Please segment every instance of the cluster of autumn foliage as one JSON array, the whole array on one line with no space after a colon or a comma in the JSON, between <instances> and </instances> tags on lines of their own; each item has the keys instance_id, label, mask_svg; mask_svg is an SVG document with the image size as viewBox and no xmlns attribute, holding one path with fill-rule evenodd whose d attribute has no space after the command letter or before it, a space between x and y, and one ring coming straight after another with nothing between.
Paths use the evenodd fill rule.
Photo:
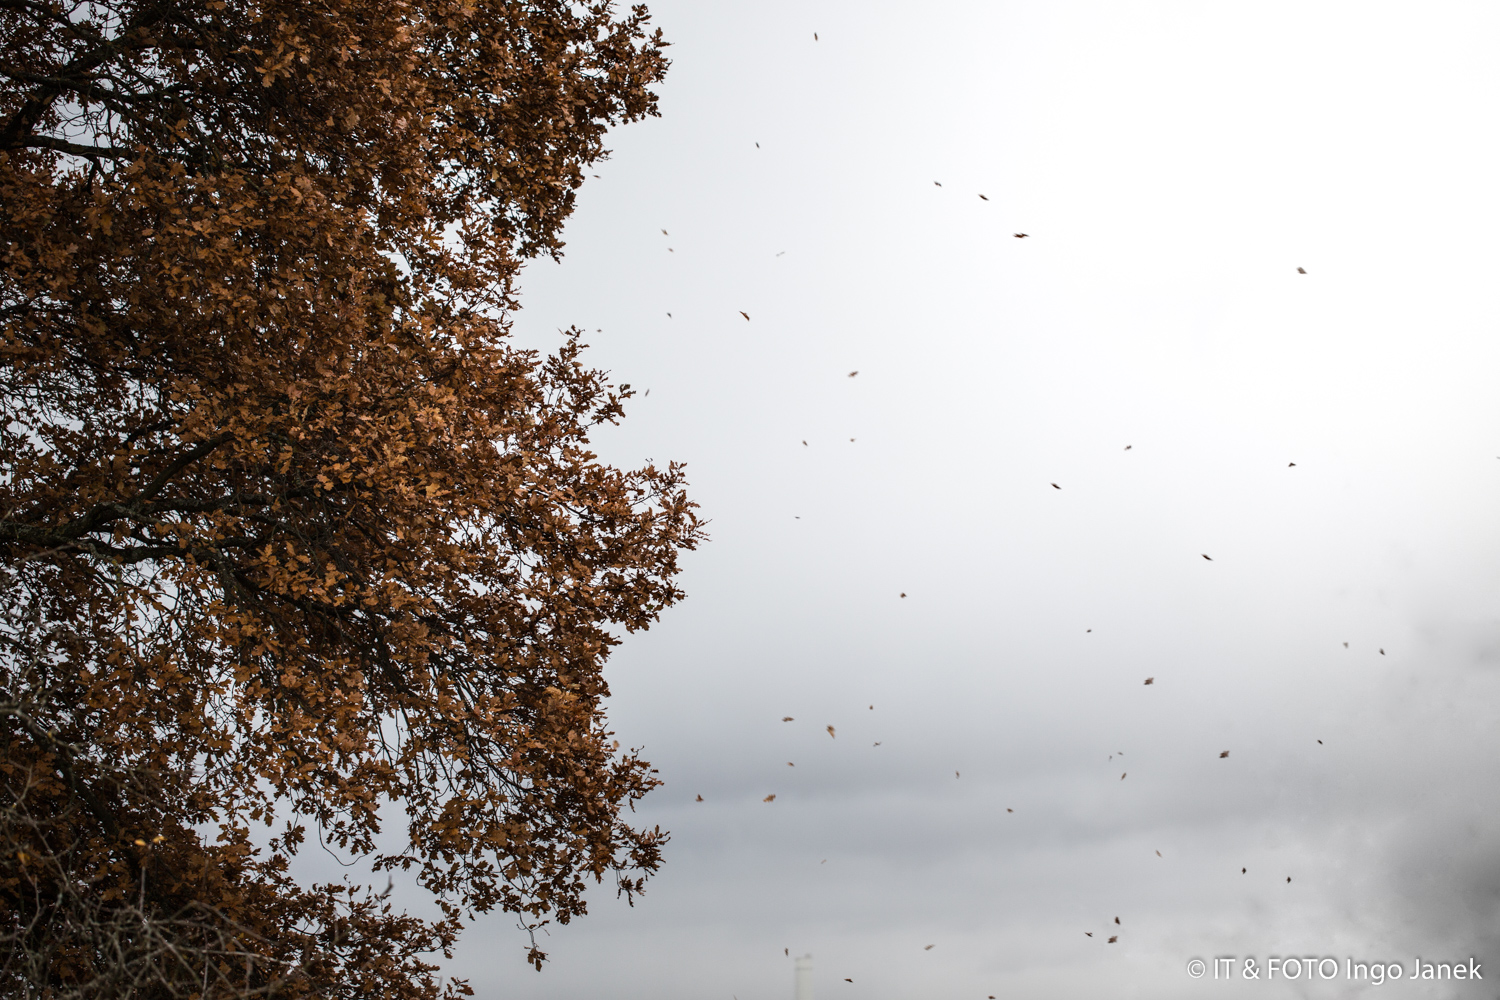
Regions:
<instances>
[{"instance_id":1,"label":"cluster of autumn foliage","mask_svg":"<svg viewBox=\"0 0 1500 1000\"><path fill-rule=\"evenodd\" d=\"M42 998L437 997L435 955L448 952L467 913L505 909L529 927L582 914L586 884L609 876L628 897L659 864L663 833L631 826L628 810L658 779L605 728L603 664L612 646L677 600L678 555L702 537L679 467L616 470L587 450L590 431L620 417L629 392L583 364L576 332L546 358L506 339L515 273L524 258L560 251L559 229L610 125L651 115L666 61L644 8L617 9L607 0L3 0L0 4L0 793L0 994ZM288 864L309 836L377 870L404 870L442 906L430 920L397 913L382 885L299 884Z\"/></svg>"}]
</instances>

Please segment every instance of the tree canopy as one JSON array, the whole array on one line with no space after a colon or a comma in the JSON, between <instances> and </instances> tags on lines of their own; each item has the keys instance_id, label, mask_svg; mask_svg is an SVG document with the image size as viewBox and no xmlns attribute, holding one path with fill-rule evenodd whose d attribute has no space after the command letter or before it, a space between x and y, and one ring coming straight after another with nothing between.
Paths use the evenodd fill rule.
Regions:
<instances>
[{"instance_id":1,"label":"tree canopy","mask_svg":"<svg viewBox=\"0 0 1500 1000\"><path fill-rule=\"evenodd\" d=\"M577 330L550 357L519 349L507 339L517 268L527 257L560 253L560 228L610 126L654 114L666 47L644 8L537 0L0 0L0 701L0 992L37 997L436 997L434 953L448 953L467 914L501 908L530 928L583 914L587 881L610 877L628 898L659 865L664 833L631 825L628 811L659 779L606 728L602 667L613 645L678 600L678 555L703 537L679 466L613 469L589 450L589 433L620 418L631 391L584 364ZM381 870L407 870L443 907L432 920L399 913L379 885L298 883L288 864L310 835ZM401 850L381 852L381 820L407 830Z\"/></svg>"}]
</instances>

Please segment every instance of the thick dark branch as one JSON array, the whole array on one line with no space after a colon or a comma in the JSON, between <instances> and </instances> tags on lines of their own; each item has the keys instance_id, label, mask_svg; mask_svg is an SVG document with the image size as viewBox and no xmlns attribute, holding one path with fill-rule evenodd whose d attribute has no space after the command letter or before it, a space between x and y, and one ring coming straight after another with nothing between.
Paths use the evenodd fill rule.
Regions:
<instances>
[{"instance_id":1,"label":"thick dark branch","mask_svg":"<svg viewBox=\"0 0 1500 1000\"><path fill-rule=\"evenodd\" d=\"M123 27L118 40L106 40L93 49L75 55L54 75L59 82L40 87L11 117L0 130L0 149L10 149L31 145L31 132L58 99L71 90L87 84L78 79L117 56L149 45L153 40L145 30L163 20L167 12L165 3L144 8L135 19Z\"/></svg>"},{"instance_id":2,"label":"thick dark branch","mask_svg":"<svg viewBox=\"0 0 1500 1000\"><path fill-rule=\"evenodd\" d=\"M192 93L191 89L182 84L143 90L130 90L124 80L106 73L82 79L65 79L49 75L28 73L16 70L0 70L0 74L12 80L44 87L58 87L113 109L128 109L133 105L159 101L186 93ZM133 72L130 76L151 87L158 82ZM112 86L103 86L97 81L108 81Z\"/></svg>"},{"instance_id":3,"label":"thick dark branch","mask_svg":"<svg viewBox=\"0 0 1500 1000\"><path fill-rule=\"evenodd\" d=\"M233 439L233 433L225 432L203 441L180 456L157 475L138 495L138 499L148 500L156 496L169 481L189 465L204 457L221 445Z\"/></svg>"},{"instance_id":4,"label":"thick dark branch","mask_svg":"<svg viewBox=\"0 0 1500 1000\"><path fill-rule=\"evenodd\" d=\"M22 141L3 147L7 149L22 148L37 148L48 149L92 160L127 158L133 155L133 151L114 147L104 147L84 145L44 136L31 135Z\"/></svg>"},{"instance_id":5,"label":"thick dark branch","mask_svg":"<svg viewBox=\"0 0 1500 1000\"><path fill-rule=\"evenodd\" d=\"M217 552L200 546L185 550L176 545L140 545L127 547L117 546L95 539L75 536L71 533L0 520L0 543L13 542L43 550L29 555L25 559L38 558L46 554L64 552L80 552L123 565L130 565L153 560L182 557L189 554L200 561L208 563L217 563Z\"/></svg>"}]
</instances>

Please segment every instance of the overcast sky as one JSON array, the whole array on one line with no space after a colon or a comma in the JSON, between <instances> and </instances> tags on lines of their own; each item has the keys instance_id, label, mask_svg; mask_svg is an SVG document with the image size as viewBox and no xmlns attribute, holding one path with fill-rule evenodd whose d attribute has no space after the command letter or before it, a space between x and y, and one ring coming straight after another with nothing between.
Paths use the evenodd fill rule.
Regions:
<instances>
[{"instance_id":1,"label":"overcast sky","mask_svg":"<svg viewBox=\"0 0 1500 1000\"><path fill-rule=\"evenodd\" d=\"M534 263L524 275L518 341L551 348L569 324L589 329L592 361L640 390L623 425L595 441L612 463L684 460L713 541L686 559L686 602L620 647L609 668L612 726L658 766L665 781L638 817L672 830L665 867L633 910L600 891L588 916L542 941L552 960L537 974L511 921L489 917L468 930L455 964L484 999L767 1000L792 996L792 957L812 953L818 1000L1020 997L1493 997L1500 993L1500 304L1499 7L1491 3L769 0L651 0L675 62L661 91L661 118L614 132L612 157L582 189L562 264ZM1334 981L1192 980L1188 960L1336 957ZM1416 957L1483 964L1484 983L1350 985L1343 960L1411 965Z\"/></svg>"}]
</instances>

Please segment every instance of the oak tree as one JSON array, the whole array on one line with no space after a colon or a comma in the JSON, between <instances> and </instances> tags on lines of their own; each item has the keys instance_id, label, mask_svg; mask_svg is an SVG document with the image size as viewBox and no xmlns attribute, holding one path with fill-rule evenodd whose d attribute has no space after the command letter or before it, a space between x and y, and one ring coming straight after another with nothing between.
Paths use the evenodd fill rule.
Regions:
<instances>
[{"instance_id":1,"label":"oak tree","mask_svg":"<svg viewBox=\"0 0 1500 1000\"><path fill-rule=\"evenodd\" d=\"M516 348L508 336L519 264L561 250L559 230L610 126L654 114L666 47L644 9L591 0L0 0L0 856L0 993L32 997L436 997L435 954L448 954L467 914L500 909L530 928L583 914L587 882L609 878L630 898L659 864L664 833L632 825L629 810L659 779L606 728L603 666L612 646L678 600L678 555L702 537L680 466L614 469L588 450L591 432L620 418L630 391L584 363L576 330L551 357ZM442 906L430 919L399 913L380 884L302 884L289 863L311 837L380 871L405 871Z\"/></svg>"}]
</instances>

